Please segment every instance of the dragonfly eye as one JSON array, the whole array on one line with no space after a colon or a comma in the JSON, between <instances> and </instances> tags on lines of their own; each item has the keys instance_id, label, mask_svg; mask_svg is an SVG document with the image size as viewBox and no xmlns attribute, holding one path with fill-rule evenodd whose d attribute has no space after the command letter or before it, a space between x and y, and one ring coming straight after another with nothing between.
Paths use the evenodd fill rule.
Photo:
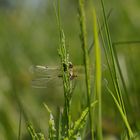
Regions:
<instances>
[{"instance_id":1,"label":"dragonfly eye","mask_svg":"<svg viewBox=\"0 0 140 140\"><path fill-rule=\"evenodd\" d=\"M69 64L69 68L73 68L73 65L70 61Z\"/></svg>"},{"instance_id":2,"label":"dragonfly eye","mask_svg":"<svg viewBox=\"0 0 140 140\"><path fill-rule=\"evenodd\" d=\"M67 66L64 62L63 64L63 68L66 73L67 69L67 68L72 69L73 67L73 65L70 61L68 64L68 68Z\"/></svg>"},{"instance_id":3,"label":"dragonfly eye","mask_svg":"<svg viewBox=\"0 0 140 140\"><path fill-rule=\"evenodd\" d=\"M64 62L63 65L63 69L65 73L67 70L67 66Z\"/></svg>"}]
</instances>

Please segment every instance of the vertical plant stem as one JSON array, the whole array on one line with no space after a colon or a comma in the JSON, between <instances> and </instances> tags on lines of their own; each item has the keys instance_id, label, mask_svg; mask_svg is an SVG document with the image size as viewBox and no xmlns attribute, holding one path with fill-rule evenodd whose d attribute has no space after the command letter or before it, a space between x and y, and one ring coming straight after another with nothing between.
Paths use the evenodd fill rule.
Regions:
<instances>
[{"instance_id":1,"label":"vertical plant stem","mask_svg":"<svg viewBox=\"0 0 140 140\"><path fill-rule=\"evenodd\" d=\"M62 129L63 137L68 138L69 140L70 126L70 111L71 99L72 87L69 75L69 56L66 49L65 36L64 32L61 25L60 14L60 4L59 6L60 1L58 0L58 12L56 12L57 21L59 30L59 45L58 52L60 56L61 62L61 68L63 81L64 95L64 108L63 117L62 117L63 119L62 126L63 124Z\"/></svg>"},{"instance_id":2,"label":"vertical plant stem","mask_svg":"<svg viewBox=\"0 0 140 140\"><path fill-rule=\"evenodd\" d=\"M64 120L66 121L64 121L66 124L66 128L64 125L64 130L66 130L66 135L69 139L70 122L70 111L71 95L71 84L69 74L69 70L68 72L69 66L68 68L69 62L69 58L66 50L65 43L65 36L63 30L61 30L60 37L60 42L59 53L61 58L61 62L62 66L61 65L62 71L63 80L64 96L64 101L65 99L64 103L65 101L64 106ZM64 67L66 67L66 71L65 69Z\"/></svg>"},{"instance_id":3,"label":"vertical plant stem","mask_svg":"<svg viewBox=\"0 0 140 140\"><path fill-rule=\"evenodd\" d=\"M80 23L81 37L82 47L84 55L85 72L86 85L87 89L87 102L89 109L89 116L90 124L90 128L92 139L93 140L94 140L93 125L92 118L92 114L91 105L90 105L91 103L90 96L91 98L90 93L91 93L90 88L90 71L89 66L90 68L89 63L88 48L87 43L87 39L86 24L85 17L84 4L84 0L79 0L79 13Z\"/></svg>"},{"instance_id":4,"label":"vertical plant stem","mask_svg":"<svg viewBox=\"0 0 140 140\"><path fill-rule=\"evenodd\" d=\"M97 138L98 140L102 140L103 139L102 136L102 103L101 88L101 51L99 43L98 34L97 21L96 16L95 9L93 9L93 31L94 35L95 47L95 68L96 74L95 78L96 92L98 103L98 115L96 116L98 116L97 120L98 118L97 127Z\"/></svg>"},{"instance_id":5,"label":"vertical plant stem","mask_svg":"<svg viewBox=\"0 0 140 140\"><path fill-rule=\"evenodd\" d=\"M90 46L88 50L88 54L90 54L93 47L94 47L95 42L94 39ZM98 31L98 36L100 36L103 29L105 25L103 24L105 23L103 23ZM112 12L112 10L111 8L107 16L108 21L109 19L109 18Z\"/></svg>"}]
</instances>

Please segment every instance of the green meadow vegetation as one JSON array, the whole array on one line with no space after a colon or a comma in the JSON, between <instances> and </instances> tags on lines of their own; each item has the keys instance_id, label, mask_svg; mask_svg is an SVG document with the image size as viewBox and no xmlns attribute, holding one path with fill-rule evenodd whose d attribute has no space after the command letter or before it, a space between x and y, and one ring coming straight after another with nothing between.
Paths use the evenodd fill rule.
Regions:
<instances>
[{"instance_id":1,"label":"green meadow vegetation","mask_svg":"<svg viewBox=\"0 0 140 140\"><path fill-rule=\"evenodd\" d=\"M97 1L87 0L44 0L16 1L4 0L0 2L0 86L0 140L92 140L140 140L140 86L140 67L139 63L140 45L140 18L139 14L140 4L139 0L130 1L112 0L101 0Z\"/></svg>"}]
</instances>

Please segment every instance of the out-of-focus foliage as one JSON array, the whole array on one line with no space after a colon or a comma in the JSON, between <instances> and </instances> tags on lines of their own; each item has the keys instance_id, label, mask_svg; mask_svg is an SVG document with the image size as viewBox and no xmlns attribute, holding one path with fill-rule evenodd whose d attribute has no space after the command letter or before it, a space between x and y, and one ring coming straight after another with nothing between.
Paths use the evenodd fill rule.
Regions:
<instances>
[{"instance_id":1,"label":"out-of-focus foliage","mask_svg":"<svg viewBox=\"0 0 140 140\"><path fill-rule=\"evenodd\" d=\"M61 107L63 104L63 93L61 84L56 82L53 84L49 84L46 89L35 89L31 87L31 79L30 66L35 65L59 65L60 63L57 50L59 42L57 22L53 6L53 1L49 0L25 0L21 1L15 0L1 0L0 3L0 140L11 140L17 139L19 131L20 109L21 105L22 107L21 139L30 139L27 129L27 120L33 123L38 132L42 131L47 136L48 121L49 115L46 111L42 102L46 102L54 113L55 113L57 106ZM140 104L139 99L140 101L140 66L139 64L140 44L131 44L127 45L116 45L116 49L118 54L118 57L128 93L128 97L131 105L131 109L124 94L124 98L126 101L126 109L128 114L128 118L132 126L133 130L140 130L140 109L139 111ZM139 0L128 1L114 0L105 0L106 12L108 13L110 9L113 9L109 18L108 19L111 37L113 42L122 41L140 40L140 13L139 15L140 4ZM82 50L80 46L78 18L77 1L73 0L61 0L60 9L61 7L61 18L66 37L66 43L69 50L70 58L75 66L83 64ZM113 101L109 95L105 90L102 94L103 96L103 129L106 134L118 135L121 133L123 126L119 123L121 118L117 111L116 107L112 105ZM72 107L73 119L77 120L78 113L85 104L86 98L84 101L83 97L85 97L84 79L80 77L76 82L76 86L74 92L73 104ZM89 47L92 42L92 28L91 17L87 15L88 39ZM99 3L96 2L97 13L101 20ZM88 15L90 9L88 3L86 3L86 11ZM108 80L108 70L105 70L104 75Z\"/></svg>"}]
</instances>

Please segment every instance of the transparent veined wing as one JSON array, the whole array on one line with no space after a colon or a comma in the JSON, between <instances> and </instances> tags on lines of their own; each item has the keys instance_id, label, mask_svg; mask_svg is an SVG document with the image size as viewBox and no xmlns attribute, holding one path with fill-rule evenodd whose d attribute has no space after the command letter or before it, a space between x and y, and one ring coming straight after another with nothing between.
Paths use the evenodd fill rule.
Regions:
<instances>
[{"instance_id":1,"label":"transparent veined wing","mask_svg":"<svg viewBox=\"0 0 140 140\"><path fill-rule=\"evenodd\" d=\"M56 66L42 66L36 65L38 66L32 66L30 69L30 70L32 74L32 86L36 88L45 88L49 86L51 82L51 84L57 83L60 83L60 80L62 85L62 75L60 67ZM85 77L85 69L83 65L76 65L78 66L73 66L73 67L69 69L70 77L71 80L76 79L77 79L77 77L81 79L81 78ZM93 79L94 77L94 68L96 67L92 66L90 69L90 78Z\"/></svg>"},{"instance_id":2,"label":"transparent veined wing","mask_svg":"<svg viewBox=\"0 0 140 140\"><path fill-rule=\"evenodd\" d=\"M49 66L42 66L36 65L38 66L31 66L30 71L32 74L32 87L37 88L45 88L49 86L51 85L49 84L57 83L55 82L59 83L62 76L60 67L54 66L53 67Z\"/></svg>"},{"instance_id":3,"label":"transparent veined wing","mask_svg":"<svg viewBox=\"0 0 140 140\"><path fill-rule=\"evenodd\" d=\"M81 76L85 75L85 69L84 65L77 65L75 66L74 66L73 70L74 72L78 77ZM90 67L90 71L91 75L89 76L93 76L93 75L95 71L95 64L94 64ZM107 66L104 64L102 64L102 71L103 71L107 70Z\"/></svg>"},{"instance_id":4,"label":"transparent veined wing","mask_svg":"<svg viewBox=\"0 0 140 140\"><path fill-rule=\"evenodd\" d=\"M55 66L57 67L53 66L52 67L50 66L41 66L37 65L35 66L31 66L30 68L30 72L35 76L40 76L44 77L55 76L59 75L61 72L60 67Z\"/></svg>"},{"instance_id":5,"label":"transparent veined wing","mask_svg":"<svg viewBox=\"0 0 140 140\"><path fill-rule=\"evenodd\" d=\"M46 88L51 86L62 85L62 78L56 77L52 77L50 78L37 78L32 80L32 84L31 82L33 88Z\"/></svg>"}]
</instances>

